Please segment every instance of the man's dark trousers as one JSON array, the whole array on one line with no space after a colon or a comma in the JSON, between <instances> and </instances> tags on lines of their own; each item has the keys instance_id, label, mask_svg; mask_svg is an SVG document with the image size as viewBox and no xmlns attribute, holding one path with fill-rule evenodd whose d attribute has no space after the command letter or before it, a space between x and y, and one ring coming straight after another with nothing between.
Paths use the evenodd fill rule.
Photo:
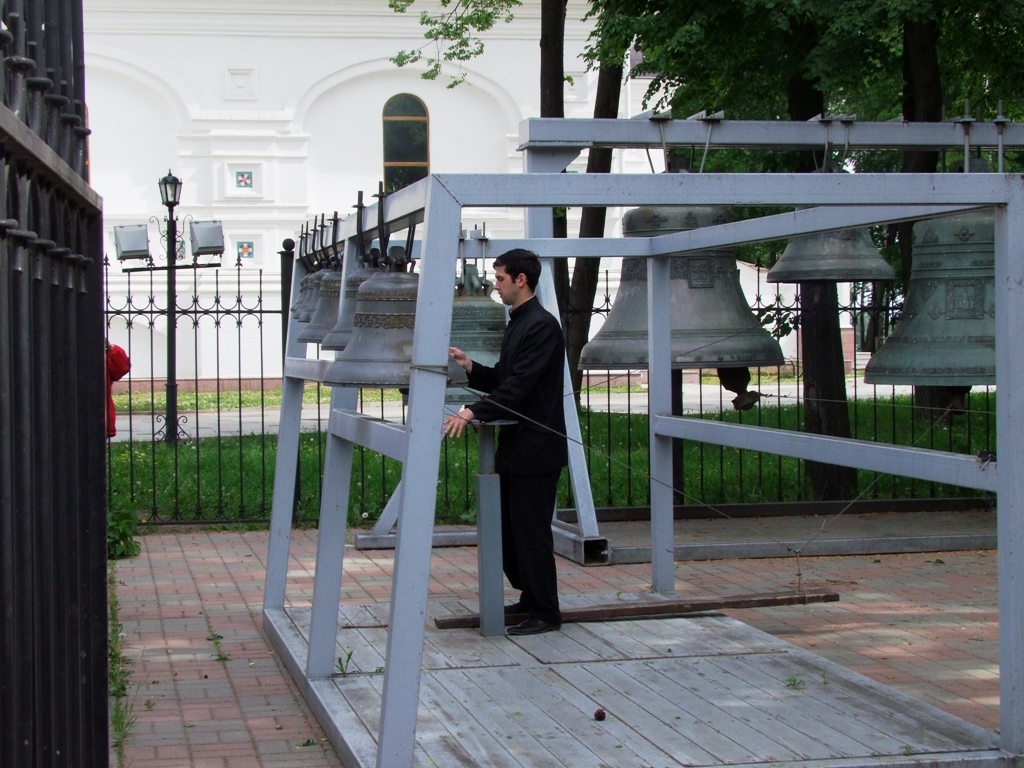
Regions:
<instances>
[{"instance_id":1,"label":"man's dark trousers","mask_svg":"<svg viewBox=\"0 0 1024 768\"><path fill-rule=\"evenodd\" d=\"M561 469L543 474L500 474L503 562L503 570L512 587L521 591L520 604L529 615L553 624L561 624L557 590L557 574L553 552L552 519Z\"/></svg>"}]
</instances>

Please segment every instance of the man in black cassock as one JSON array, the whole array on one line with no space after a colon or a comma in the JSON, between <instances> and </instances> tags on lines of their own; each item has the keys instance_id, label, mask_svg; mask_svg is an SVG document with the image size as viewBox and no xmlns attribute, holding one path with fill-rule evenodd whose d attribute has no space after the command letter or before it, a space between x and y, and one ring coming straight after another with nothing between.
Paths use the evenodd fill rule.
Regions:
<instances>
[{"instance_id":1,"label":"man in black cassock","mask_svg":"<svg viewBox=\"0 0 1024 768\"><path fill-rule=\"evenodd\" d=\"M542 268L536 253L515 248L494 260L495 289L510 311L498 362L493 369L471 360L461 349L450 347L451 356L467 373L469 386L489 395L443 420L444 434L458 438L470 421L516 420L517 424L500 427L494 465L500 478L503 560L503 570L513 588L522 591L519 601L505 608L506 614L527 613L528 619L507 629L509 635L537 634L558 629L561 623L551 523L559 477L568 460L563 401L565 345L559 321L543 308L534 293Z\"/></svg>"}]
</instances>

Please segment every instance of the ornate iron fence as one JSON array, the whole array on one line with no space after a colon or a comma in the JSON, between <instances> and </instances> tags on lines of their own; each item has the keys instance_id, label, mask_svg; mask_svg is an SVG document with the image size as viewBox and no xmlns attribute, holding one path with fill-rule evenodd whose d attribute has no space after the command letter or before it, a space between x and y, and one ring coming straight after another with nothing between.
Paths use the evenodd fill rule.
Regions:
<instances>
[{"instance_id":1,"label":"ornate iron fence","mask_svg":"<svg viewBox=\"0 0 1024 768\"><path fill-rule=\"evenodd\" d=\"M268 518L275 455L280 341L276 331L286 312L277 300L265 301L262 275L237 266L192 280L191 297L176 308L187 338L204 345L215 377L198 376L200 352L182 347L181 354L195 363L192 382L181 376L182 390L210 389L205 410L198 408L195 392L182 391L178 401L184 429L192 438L170 446L152 440L161 429L162 407L148 393L160 389L158 375L145 359L159 344L159 325L168 315L155 297L164 295L151 274L132 278L127 295L107 296L107 326L113 338L123 333L136 364L123 405L133 408L123 441L109 444L111 507L129 510L148 524L265 522ZM994 444L993 395L983 388L971 394L967 414L937 420L914 405L912 388L876 388L863 385L863 365L873 340L885 334L892 311L863 286L853 285L841 306L848 372L847 387L853 437L977 454ZM580 395L581 420L596 504L621 511L649 504L646 401L641 371L591 372ZM677 475L678 502L688 515L714 514L708 506L744 505L746 514L814 511L801 461L688 442L680 446L681 470ZM781 296L759 273L755 309L766 326L788 338L786 367L754 371L751 386L763 393L756 409L734 412L712 372L678 376L683 411L698 416L802 430L804 401L800 384L799 299L793 292ZM309 387L300 444L302 474L296 489L296 522L314 522L318 514L329 389ZM898 506L920 508L920 499L934 507L974 504L976 494L962 489L861 472L855 498L858 510ZM472 478L475 443L470 436L460 443L445 442L438 494L439 518L447 522L472 521L475 507ZM353 478L352 523L375 520L398 482L398 464L359 448ZM364 390L359 407L380 417L401 420L404 415L400 393ZM605 293L592 313L607 314L610 306L607 274ZM567 481L563 483L561 503L573 505ZM243 375L242 358L257 366L253 376Z\"/></svg>"},{"instance_id":2,"label":"ornate iron fence","mask_svg":"<svg viewBox=\"0 0 1024 768\"><path fill-rule=\"evenodd\" d=\"M106 526L103 477L104 364L102 326L101 201L87 183L81 3L70 0L14 0L0 6L0 45L3 49L6 76L0 79L0 408L0 708L0 765L108 765L107 701Z\"/></svg>"}]
</instances>

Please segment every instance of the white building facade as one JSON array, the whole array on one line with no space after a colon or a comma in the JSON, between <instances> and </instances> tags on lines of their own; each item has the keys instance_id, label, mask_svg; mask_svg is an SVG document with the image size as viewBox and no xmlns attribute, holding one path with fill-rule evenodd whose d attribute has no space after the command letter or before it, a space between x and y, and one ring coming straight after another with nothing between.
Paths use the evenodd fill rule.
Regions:
<instances>
[{"instance_id":1,"label":"white building facade","mask_svg":"<svg viewBox=\"0 0 1024 768\"><path fill-rule=\"evenodd\" d=\"M446 88L454 66L434 82L421 79L422 66L396 67L389 59L401 50L425 45L417 2L406 15L393 13L384 0L293 0L286 4L255 0L181 0L173 4L151 0L85 0L85 30L91 183L103 197L107 251L113 260L113 226L164 219L156 184L169 170L184 181L178 219L220 219L225 232L225 264L242 263L240 284L228 292L253 295L262 281L263 306L279 306L280 245L316 214L349 213L359 190L372 196L383 177L383 109L388 100L403 93L417 97L428 114L430 172L521 172L522 156L517 150L519 121L539 114L540 2L526 0L511 23L501 23L484 35L485 53L462 67L468 78L455 88ZM280 376L279 355L272 355L255 367L245 333L235 342L211 341L199 327L200 352L179 371L180 377ZM587 72L582 56L590 28L582 19L589 4L570 0L565 35L565 116L592 117L597 74ZM489 236L521 236L522 211L467 212L466 229L486 223ZM645 80L623 84L621 118L640 112ZM617 155L615 171L651 172L647 155L633 151ZM161 348L165 320L155 317L149 337L132 343ZM114 264L108 287L112 298L128 293L127 280ZM265 349L279 350L279 327L270 323L261 329ZM209 298L216 290L211 270L200 272L198 293ZM619 235L621 211L612 210L608 218L608 236ZM163 254L157 224L150 224L151 252ZM158 352L152 372L136 369L135 376L164 376ZM191 273L179 273L182 291L192 292ZM189 344L189 328L179 325L180 344ZM112 341L127 333L114 322L110 330ZM134 275L132 293L150 284ZM614 289L619 265L608 262ZM654 155L653 170L662 170L661 158ZM158 296L164 277L153 277ZM570 212L570 234L579 217ZM583 171L585 156L572 169Z\"/></svg>"}]
</instances>

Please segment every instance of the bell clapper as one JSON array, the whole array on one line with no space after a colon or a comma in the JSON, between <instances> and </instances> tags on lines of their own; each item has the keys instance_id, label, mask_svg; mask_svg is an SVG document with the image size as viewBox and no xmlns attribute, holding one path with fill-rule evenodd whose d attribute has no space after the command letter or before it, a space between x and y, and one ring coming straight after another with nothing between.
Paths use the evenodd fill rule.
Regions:
<instances>
[{"instance_id":1,"label":"bell clapper","mask_svg":"<svg viewBox=\"0 0 1024 768\"><path fill-rule=\"evenodd\" d=\"M751 409L760 399L761 393L757 391L749 391L747 387L751 379L749 368L721 368L715 369L722 387L738 395L731 401L734 409L743 411Z\"/></svg>"}]
</instances>

